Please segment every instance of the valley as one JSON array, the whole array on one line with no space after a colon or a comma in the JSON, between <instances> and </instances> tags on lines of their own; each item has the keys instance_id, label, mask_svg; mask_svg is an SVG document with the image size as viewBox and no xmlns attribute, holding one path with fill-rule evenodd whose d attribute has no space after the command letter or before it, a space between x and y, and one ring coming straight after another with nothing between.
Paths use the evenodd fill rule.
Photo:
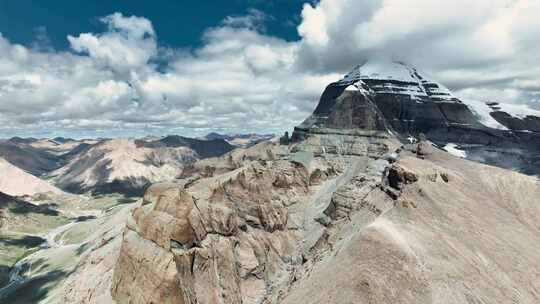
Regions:
<instances>
[{"instance_id":1,"label":"valley","mask_svg":"<svg viewBox=\"0 0 540 304\"><path fill-rule=\"evenodd\" d=\"M98 197L67 195L40 201L39 205L9 197L10 202L3 201L1 205L3 219L0 235L2 245L0 251L1 279L0 298L3 303L27 303L41 301L48 301L51 297L56 298L55 302L61 302L61 295L50 294L50 291L58 287L75 268L80 258L100 236L104 227L111 229L111 219L125 208L129 209L137 199L124 198L120 195L109 195Z\"/></svg>"}]
</instances>

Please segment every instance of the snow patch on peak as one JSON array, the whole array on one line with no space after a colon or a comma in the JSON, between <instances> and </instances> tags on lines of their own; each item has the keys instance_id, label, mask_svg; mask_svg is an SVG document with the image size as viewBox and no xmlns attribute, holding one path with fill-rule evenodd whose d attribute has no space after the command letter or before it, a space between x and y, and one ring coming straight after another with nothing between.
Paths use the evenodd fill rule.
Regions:
<instances>
[{"instance_id":1,"label":"snow patch on peak","mask_svg":"<svg viewBox=\"0 0 540 304\"><path fill-rule=\"evenodd\" d=\"M461 99L461 101L467 105L471 110L479 119L482 124L488 127L503 130L509 130L505 126L500 123L491 116L490 113L493 112L493 108L489 106L484 102L475 100L467 99Z\"/></svg>"},{"instance_id":2,"label":"snow patch on peak","mask_svg":"<svg viewBox=\"0 0 540 304\"><path fill-rule=\"evenodd\" d=\"M374 93L367 84L360 80L357 81L349 85L345 88L345 91L353 91L360 92L365 95L368 95Z\"/></svg>"},{"instance_id":3,"label":"snow patch on peak","mask_svg":"<svg viewBox=\"0 0 540 304\"><path fill-rule=\"evenodd\" d=\"M540 111L531 108L527 105L523 104L507 104L499 103L495 106L492 106L492 110L495 107L496 107L500 108L496 110L498 110L506 113L514 117L516 117L522 119L526 118L528 116L533 116L540 117Z\"/></svg>"},{"instance_id":4,"label":"snow patch on peak","mask_svg":"<svg viewBox=\"0 0 540 304\"><path fill-rule=\"evenodd\" d=\"M345 91L358 91L358 87L355 87L357 86L353 84L348 86L345 89Z\"/></svg>"},{"instance_id":5,"label":"snow patch on peak","mask_svg":"<svg viewBox=\"0 0 540 304\"><path fill-rule=\"evenodd\" d=\"M443 149L449 153L457 157L464 158L468 157L467 156L467 153L463 150L458 149L458 145L454 143L447 143L449 144L445 145Z\"/></svg>"},{"instance_id":6,"label":"snow patch on peak","mask_svg":"<svg viewBox=\"0 0 540 304\"><path fill-rule=\"evenodd\" d=\"M363 64L358 65L349 73L343 78L342 82L354 82L363 79L388 80L394 80L404 82L409 82L416 83L417 81L411 74L408 66L403 63L393 62L373 61L369 61Z\"/></svg>"},{"instance_id":7,"label":"snow patch on peak","mask_svg":"<svg viewBox=\"0 0 540 304\"><path fill-rule=\"evenodd\" d=\"M498 112L502 112L519 119L524 119L528 116L533 116L540 117L540 111L533 109L526 105L522 104L509 104L494 102L485 102L469 99L459 99L465 104L477 115L482 124L488 127L503 130L507 130L509 129L491 116L491 113Z\"/></svg>"},{"instance_id":8,"label":"snow patch on peak","mask_svg":"<svg viewBox=\"0 0 540 304\"><path fill-rule=\"evenodd\" d=\"M412 99L419 100L429 98L433 100L445 102L459 102L452 94L449 89L437 82L427 79L420 74L417 69L402 62L390 61L369 61L357 66L342 79L338 83L345 85L355 84L360 81L368 83L375 93L386 93L393 94L410 95Z\"/></svg>"}]
</instances>

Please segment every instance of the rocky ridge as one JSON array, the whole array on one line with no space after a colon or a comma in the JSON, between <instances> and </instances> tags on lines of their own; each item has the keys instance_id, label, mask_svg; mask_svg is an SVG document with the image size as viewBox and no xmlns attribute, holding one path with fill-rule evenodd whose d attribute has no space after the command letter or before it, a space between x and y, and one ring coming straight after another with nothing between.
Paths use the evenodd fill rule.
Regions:
<instances>
[{"instance_id":1,"label":"rocky ridge","mask_svg":"<svg viewBox=\"0 0 540 304\"><path fill-rule=\"evenodd\" d=\"M309 191L309 174L301 164L285 161L272 162L257 162L214 179L202 180L185 187L174 184L156 184L148 190L142 203L133 213L133 217L128 221L120 256L115 273L112 290L116 300L121 302L218 303L225 300L229 303L276 301L279 296L276 289L285 289L292 278L290 270L301 263L301 258L294 253L293 240L299 238L294 222L289 222L287 204L294 204L290 199L303 200ZM133 262L143 260L142 264Z\"/></svg>"}]
</instances>

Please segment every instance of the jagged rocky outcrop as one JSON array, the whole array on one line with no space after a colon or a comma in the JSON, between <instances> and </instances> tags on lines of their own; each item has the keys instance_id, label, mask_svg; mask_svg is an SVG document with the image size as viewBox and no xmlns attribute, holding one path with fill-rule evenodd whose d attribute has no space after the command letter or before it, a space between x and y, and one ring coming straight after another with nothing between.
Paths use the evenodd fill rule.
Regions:
<instances>
[{"instance_id":1,"label":"jagged rocky outcrop","mask_svg":"<svg viewBox=\"0 0 540 304\"><path fill-rule=\"evenodd\" d=\"M248 148L240 149L236 149L219 157L203 159L191 165L185 167L180 177L187 180L197 179L203 177L211 177L220 175L242 167L247 164L253 161L270 161L278 159L279 155L286 153L288 147L278 145L276 141L264 141Z\"/></svg>"},{"instance_id":2,"label":"jagged rocky outcrop","mask_svg":"<svg viewBox=\"0 0 540 304\"><path fill-rule=\"evenodd\" d=\"M268 162L256 162L216 179L202 180L185 188L177 184L157 184L148 189L141 204L128 222L117 267L114 276L112 292L117 302L126 303L276 303L294 279L295 269L302 266L302 258L294 243L299 239L298 222L292 221L289 207L306 197L309 191L309 174L305 167L299 163L287 161L272 161Z\"/></svg>"},{"instance_id":3,"label":"jagged rocky outcrop","mask_svg":"<svg viewBox=\"0 0 540 304\"><path fill-rule=\"evenodd\" d=\"M437 149L420 155L417 144L403 147L394 158L370 160L364 156L327 156L327 168L322 167L320 157L311 161L312 171L293 161L254 162L224 175L201 179L191 185L157 184L148 190L142 203L129 219L112 284L112 296L119 303L343 303L350 301L362 301L370 303L434 303L442 299L448 303L517 301L532 303L540 299L532 273L538 271L536 263L540 210L537 203L540 187L535 178L457 158Z\"/></svg>"},{"instance_id":4,"label":"jagged rocky outcrop","mask_svg":"<svg viewBox=\"0 0 540 304\"><path fill-rule=\"evenodd\" d=\"M450 157L440 151L422 160L406 152L395 166L400 191L395 199L386 201L373 197L380 194L369 180L355 179L335 193L329 214L342 222L331 222L328 229L333 250L312 268L309 276L297 281L281 303L391 303L534 303L539 301L538 282L532 274L538 271L535 254L537 250L539 207L537 203L540 187L534 178L508 171Z\"/></svg>"}]
</instances>

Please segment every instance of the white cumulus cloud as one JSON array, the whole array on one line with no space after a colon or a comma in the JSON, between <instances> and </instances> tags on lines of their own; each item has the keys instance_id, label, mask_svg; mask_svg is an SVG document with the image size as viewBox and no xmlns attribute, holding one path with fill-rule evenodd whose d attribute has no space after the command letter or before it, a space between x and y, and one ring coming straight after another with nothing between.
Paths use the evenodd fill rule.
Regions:
<instances>
[{"instance_id":1,"label":"white cumulus cloud","mask_svg":"<svg viewBox=\"0 0 540 304\"><path fill-rule=\"evenodd\" d=\"M252 11L250 16L228 18L220 25L204 32L202 47L189 52L169 49L167 53L161 51L151 22L143 17L124 16L118 13L99 19L109 28L104 33L83 33L76 36L68 36L72 52L53 52L41 51L12 43L0 36L0 123L7 127L0 128L0 136L11 136L15 134L41 134L45 131L51 134L84 135L128 134L139 135L147 133L179 133L193 135L215 130L227 132L278 132L291 128L309 114L316 103L322 88L328 83L337 79L339 75L305 73L295 70L294 66L298 44L262 34L254 24L264 18L259 11ZM156 60L164 61L158 70Z\"/></svg>"},{"instance_id":2,"label":"white cumulus cloud","mask_svg":"<svg viewBox=\"0 0 540 304\"><path fill-rule=\"evenodd\" d=\"M503 93L500 97L511 98L510 102L540 102L539 91L535 88L526 88L520 84L534 82L540 75L540 20L538 16L540 1L532 0L459 0L449 1L419 0L415 1L395 0L322 0L315 5L305 4L302 13L302 22L298 28L301 38L298 59L299 68L323 72L344 72L353 65L369 59L383 59L404 61L413 64L457 91L466 90L468 94L481 96L487 91L491 91L490 97Z\"/></svg>"},{"instance_id":3,"label":"white cumulus cloud","mask_svg":"<svg viewBox=\"0 0 540 304\"><path fill-rule=\"evenodd\" d=\"M103 34L83 33L76 37L70 35L67 37L73 50L79 53L86 53L94 60L115 70L123 72L143 67L148 64L149 60L153 57L157 55L157 44L155 38L155 33L150 21L141 17L125 17L118 12L100 19L103 22L108 25L109 31Z\"/></svg>"},{"instance_id":4,"label":"white cumulus cloud","mask_svg":"<svg viewBox=\"0 0 540 304\"><path fill-rule=\"evenodd\" d=\"M183 50L160 46L152 22L141 16L127 16L117 13L99 19L107 26L106 31L95 33L74 33L68 36L70 50L59 51L46 47L16 45L0 34L0 137L19 135L54 135L89 136L163 134L177 133L195 135L215 130L225 132L281 132L296 125L312 112L325 86L367 59L401 60L411 63L463 96L478 99L540 105L540 18L536 15L540 8L540 2L535 0L485 0L469 1L417 0L322 0L314 4L304 4L298 29L301 40L291 42L265 34L264 21L272 17L252 9L248 15L227 17L215 27L207 29L201 38L202 45L192 50Z\"/></svg>"}]
</instances>

